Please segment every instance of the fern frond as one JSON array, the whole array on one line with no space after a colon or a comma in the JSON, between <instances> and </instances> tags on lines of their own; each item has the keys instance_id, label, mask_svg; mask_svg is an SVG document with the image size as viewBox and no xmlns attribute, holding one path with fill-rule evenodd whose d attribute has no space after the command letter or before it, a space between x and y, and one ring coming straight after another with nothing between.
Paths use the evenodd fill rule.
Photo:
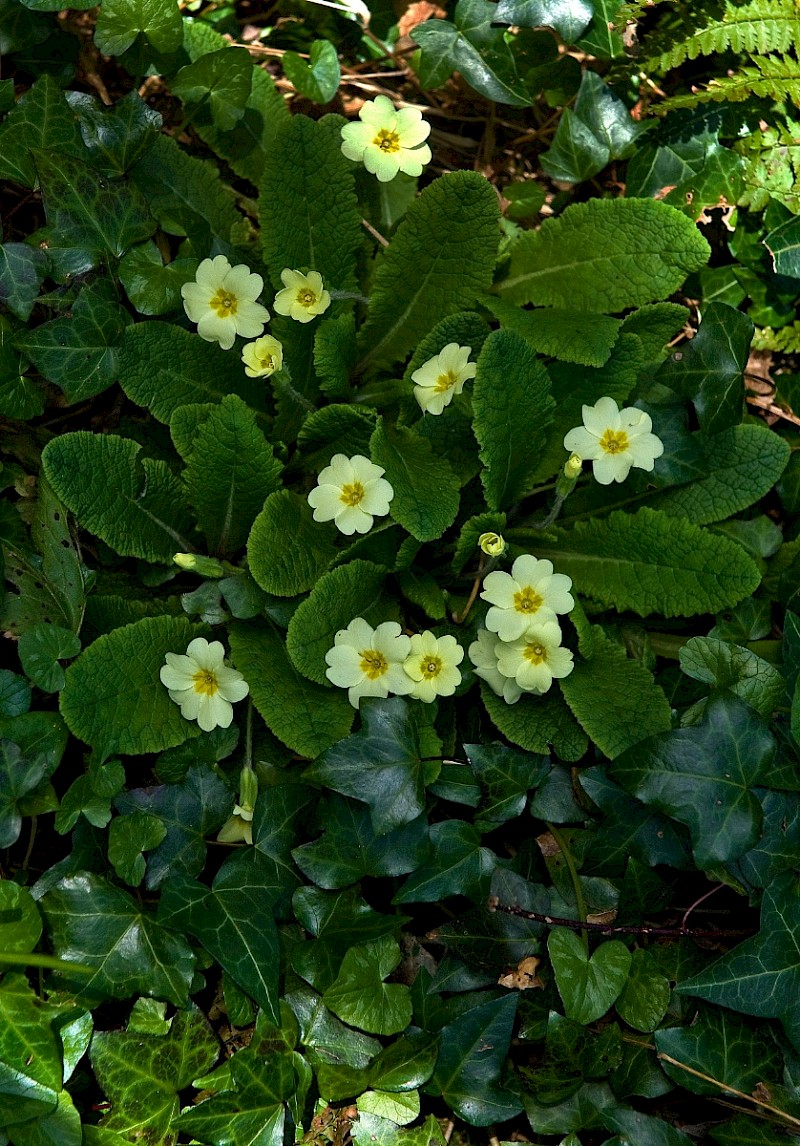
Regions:
<instances>
[{"instance_id":1,"label":"fern frond","mask_svg":"<svg viewBox=\"0 0 800 1146\"><path fill-rule=\"evenodd\" d=\"M800 123L788 119L787 124L781 124L753 132L735 144L734 148L743 158L744 193L739 199L739 204L756 211L764 210L771 199L775 199L786 207L794 214L800 214Z\"/></svg>"},{"instance_id":2,"label":"fern frond","mask_svg":"<svg viewBox=\"0 0 800 1146\"><path fill-rule=\"evenodd\" d=\"M794 0L753 0L748 4L737 6L727 0L722 18L697 29L689 36L672 45L669 49L648 60L644 66L647 71L667 71L678 66L687 60L730 50L735 53L764 54L773 52L785 53L800 41L800 12Z\"/></svg>"},{"instance_id":3,"label":"fern frond","mask_svg":"<svg viewBox=\"0 0 800 1146\"><path fill-rule=\"evenodd\" d=\"M691 93L669 98L652 108L660 115L675 108L692 108L709 101L719 102L724 101L739 102L753 96L780 101L788 100L796 104L800 103L800 62L792 58L771 57L767 56L753 58L753 66L746 66L736 73L711 81L706 89L699 89Z\"/></svg>"},{"instance_id":4,"label":"fern frond","mask_svg":"<svg viewBox=\"0 0 800 1146\"><path fill-rule=\"evenodd\" d=\"M778 351L791 354L800 353L800 322L795 322L776 330L770 327L764 327L756 330L752 345L752 350L763 350Z\"/></svg>"}]
</instances>

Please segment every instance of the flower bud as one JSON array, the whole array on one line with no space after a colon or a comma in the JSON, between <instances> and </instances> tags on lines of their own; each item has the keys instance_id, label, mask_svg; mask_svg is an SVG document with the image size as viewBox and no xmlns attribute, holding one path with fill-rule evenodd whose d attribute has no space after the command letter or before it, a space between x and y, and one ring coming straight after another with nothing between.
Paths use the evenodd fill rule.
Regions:
<instances>
[{"instance_id":1,"label":"flower bud","mask_svg":"<svg viewBox=\"0 0 800 1146\"><path fill-rule=\"evenodd\" d=\"M226 571L222 563L216 559L200 555L185 553L175 553L173 557L173 562L184 570L196 573L201 577L218 578L225 576Z\"/></svg>"},{"instance_id":2,"label":"flower bud","mask_svg":"<svg viewBox=\"0 0 800 1146\"><path fill-rule=\"evenodd\" d=\"M489 556L496 557L501 556L505 551L506 547L506 543L503 537L499 534L495 532L486 532L481 534L478 540L478 544L481 550Z\"/></svg>"},{"instance_id":3,"label":"flower bud","mask_svg":"<svg viewBox=\"0 0 800 1146\"><path fill-rule=\"evenodd\" d=\"M570 480L576 479L582 470L582 459L578 453L571 453L567 461L564 466L563 471L565 477Z\"/></svg>"},{"instance_id":4,"label":"flower bud","mask_svg":"<svg viewBox=\"0 0 800 1146\"><path fill-rule=\"evenodd\" d=\"M258 780L255 773L252 768L246 767L241 770L240 779L240 789L239 804L243 812L249 812L251 818L258 794Z\"/></svg>"}]
</instances>

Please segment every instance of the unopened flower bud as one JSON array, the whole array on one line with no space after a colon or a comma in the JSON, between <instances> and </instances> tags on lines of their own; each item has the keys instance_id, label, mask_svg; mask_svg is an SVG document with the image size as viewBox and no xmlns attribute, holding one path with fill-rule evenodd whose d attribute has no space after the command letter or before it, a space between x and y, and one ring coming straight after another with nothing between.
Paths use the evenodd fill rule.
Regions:
<instances>
[{"instance_id":1,"label":"unopened flower bud","mask_svg":"<svg viewBox=\"0 0 800 1146\"><path fill-rule=\"evenodd\" d=\"M185 553L175 553L172 561L182 569L195 573L201 577L218 578L225 576L226 570L222 563L216 559L201 555Z\"/></svg>"},{"instance_id":2,"label":"unopened flower bud","mask_svg":"<svg viewBox=\"0 0 800 1146\"><path fill-rule=\"evenodd\" d=\"M582 459L578 453L571 453L563 469L564 476L572 481L581 473L582 467Z\"/></svg>"},{"instance_id":3,"label":"unopened flower bud","mask_svg":"<svg viewBox=\"0 0 800 1146\"><path fill-rule=\"evenodd\" d=\"M478 540L478 544L481 550L489 556L496 557L501 556L505 551L506 547L506 543L503 537L499 534L495 532L486 532L481 534Z\"/></svg>"},{"instance_id":4,"label":"unopened flower bud","mask_svg":"<svg viewBox=\"0 0 800 1146\"><path fill-rule=\"evenodd\" d=\"M252 819L252 812L255 806L256 800L258 793L258 780L255 773L252 768L246 767L241 770L240 779L240 787L239 804L243 812L246 811L250 813L250 819Z\"/></svg>"}]
</instances>

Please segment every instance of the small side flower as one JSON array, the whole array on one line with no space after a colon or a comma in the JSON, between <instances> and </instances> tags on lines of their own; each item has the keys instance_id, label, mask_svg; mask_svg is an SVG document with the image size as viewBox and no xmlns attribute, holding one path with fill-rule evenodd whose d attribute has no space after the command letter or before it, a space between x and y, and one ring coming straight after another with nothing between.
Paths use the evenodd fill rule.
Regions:
<instances>
[{"instance_id":1,"label":"small side flower","mask_svg":"<svg viewBox=\"0 0 800 1146\"><path fill-rule=\"evenodd\" d=\"M404 671L403 666L411 648L411 639L402 634L400 625L396 622L383 622L373 629L362 617L352 619L347 628L336 632L333 647L326 652L327 677L335 685L348 689L348 698L353 707L358 708L362 696L386 698L390 693L406 695L412 691L413 683Z\"/></svg>"},{"instance_id":2,"label":"small side flower","mask_svg":"<svg viewBox=\"0 0 800 1146\"><path fill-rule=\"evenodd\" d=\"M283 361L283 351L282 344L276 339L270 335L264 335L253 342L247 343L242 349L241 357L245 367L245 373L249 378L268 377L281 369Z\"/></svg>"},{"instance_id":3,"label":"small side flower","mask_svg":"<svg viewBox=\"0 0 800 1146\"><path fill-rule=\"evenodd\" d=\"M319 522L333 521L339 530L346 535L367 533L373 524L375 516L386 516L389 512L389 506L394 494L391 484L383 478L384 470L362 455L355 455L349 458L342 454L335 454L329 465L319 473L317 486L308 494L308 502L314 511L313 518Z\"/></svg>"},{"instance_id":4,"label":"small side flower","mask_svg":"<svg viewBox=\"0 0 800 1146\"><path fill-rule=\"evenodd\" d=\"M495 634L482 628L478 633L477 639L469 646L468 654L476 675L485 681L496 695L501 696L509 704L515 704L520 698L523 691L514 678L506 676L499 671L497 650L502 643Z\"/></svg>"},{"instance_id":5,"label":"small side flower","mask_svg":"<svg viewBox=\"0 0 800 1146\"><path fill-rule=\"evenodd\" d=\"M451 402L454 396L462 392L466 381L475 377L477 368L475 363L468 362L472 347L463 347L455 343L449 343L435 356L427 361L410 376L414 384L414 395L424 413L436 415L441 414L446 406Z\"/></svg>"},{"instance_id":6,"label":"small side flower","mask_svg":"<svg viewBox=\"0 0 800 1146\"><path fill-rule=\"evenodd\" d=\"M330 306L331 298L328 290L324 289L322 277L317 271L311 271L306 275L299 271L286 268L281 273L281 280L285 287L276 294L274 301L274 309L278 314L290 317L294 320L303 323L311 322L316 316L323 313Z\"/></svg>"},{"instance_id":7,"label":"small side flower","mask_svg":"<svg viewBox=\"0 0 800 1146\"><path fill-rule=\"evenodd\" d=\"M529 627L520 638L510 643L498 642L496 649L499 672L504 676L513 678L523 691L541 695L548 691L554 678L563 678L571 673L574 665L572 652L561 645L562 633L556 621L545 621Z\"/></svg>"},{"instance_id":8,"label":"small side flower","mask_svg":"<svg viewBox=\"0 0 800 1146\"><path fill-rule=\"evenodd\" d=\"M224 664L224 647L219 641L209 642L204 638L198 637L191 641L185 654L166 653L166 664L160 670L160 681L168 688L170 698L180 706L182 716L188 720L196 720L203 731L211 731L217 726L228 728L233 720L232 704L247 697L249 687L240 673Z\"/></svg>"},{"instance_id":9,"label":"small side flower","mask_svg":"<svg viewBox=\"0 0 800 1146\"><path fill-rule=\"evenodd\" d=\"M451 696L462 680L458 666L464 658L464 651L453 636L447 635L437 638L431 631L427 630L422 633L413 635L410 639L411 643L410 653L404 664L404 671L413 683L410 695L429 704L438 696Z\"/></svg>"},{"instance_id":10,"label":"small side flower","mask_svg":"<svg viewBox=\"0 0 800 1146\"><path fill-rule=\"evenodd\" d=\"M362 163L381 183L390 181L401 171L410 176L419 176L431 159L430 147L424 143L431 130L430 125L423 120L421 112L414 108L396 110L387 96L379 95L375 100L365 102L358 113L360 121L347 124L341 130L342 139L341 150L348 159Z\"/></svg>"},{"instance_id":11,"label":"small side flower","mask_svg":"<svg viewBox=\"0 0 800 1146\"><path fill-rule=\"evenodd\" d=\"M197 269L195 282L185 284L180 288L185 311L190 321L197 324L198 335L206 341L216 341L225 351L232 347L237 334L249 339L260 336L269 317L268 309L256 302L263 289L263 279L243 264L232 266L225 256L219 255L214 258L202 260Z\"/></svg>"},{"instance_id":12,"label":"small side flower","mask_svg":"<svg viewBox=\"0 0 800 1146\"><path fill-rule=\"evenodd\" d=\"M592 461L594 478L602 485L625 481L632 467L653 471L655 460L663 454L665 448L660 438L652 433L652 420L648 414L634 407L619 409L615 400L608 396L600 398L593 406L582 406L583 426L569 430L564 439L565 448L576 453L583 459Z\"/></svg>"}]
</instances>

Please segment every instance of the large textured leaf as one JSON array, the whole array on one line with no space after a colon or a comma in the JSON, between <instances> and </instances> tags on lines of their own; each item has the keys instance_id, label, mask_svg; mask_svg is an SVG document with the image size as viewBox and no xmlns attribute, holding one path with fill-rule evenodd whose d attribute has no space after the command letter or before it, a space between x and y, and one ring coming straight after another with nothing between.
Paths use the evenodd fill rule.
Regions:
<instances>
[{"instance_id":1,"label":"large textured leaf","mask_svg":"<svg viewBox=\"0 0 800 1146\"><path fill-rule=\"evenodd\" d=\"M489 183L476 173L460 171L436 179L409 208L390 245L381 257L372 285L369 314L360 336L363 355L359 370L389 365L406 355L437 322L458 309L466 309L490 283L497 254L497 199Z\"/></svg>"},{"instance_id":2,"label":"large textured leaf","mask_svg":"<svg viewBox=\"0 0 800 1146\"><path fill-rule=\"evenodd\" d=\"M335 556L336 550L330 531L315 523L306 499L291 491L284 489L271 494L255 520L248 541L248 561L250 570L257 583L267 592L282 596L292 597L310 589Z\"/></svg>"},{"instance_id":3,"label":"large textured leaf","mask_svg":"<svg viewBox=\"0 0 800 1146\"><path fill-rule=\"evenodd\" d=\"M285 1103L297 1089L297 1077L289 1054L272 1055L266 1060L256 1047L248 1047L233 1055L230 1069L231 1087L221 1094L188 1109L175 1120L173 1125L202 1141L217 1143L221 1146L281 1146L284 1139Z\"/></svg>"},{"instance_id":4,"label":"large textured leaf","mask_svg":"<svg viewBox=\"0 0 800 1146\"><path fill-rule=\"evenodd\" d=\"M677 210L653 199L595 199L569 207L555 219L545 221L539 231L527 231L512 244L509 275L495 287L500 296L516 303L529 303L600 313L612 313L669 296L691 271L700 270L709 256L709 247L692 222Z\"/></svg>"},{"instance_id":5,"label":"large textured leaf","mask_svg":"<svg viewBox=\"0 0 800 1146\"><path fill-rule=\"evenodd\" d=\"M355 286L356 253L362 242L363 233L351 166L341 153L340 138L324 125L297 114L278 130L273 150L262 174L259 201L263 255L275 287L281 288L280 272L286 268L314 269L321 274L326 287L351 291Z\"/></svg>"},{"instance_id":6,"label":"large textured leaf","mask_svg":"<svg viewBox=\"0 0 800 1146\"><path fill-rule=\"evenodd\" d=\"M581 725L601 750L612 759L645 737L668 730L671 724L670 706L665 694L641 662L629 659L623 647L605 636L599 626L592 626L593 653L590 660L578 659L572 673L560 682L562 692L569 706Z\"/></svg>"},{"instance_id":7,"label":"large textured leaf","mask_svg":"<svg viewBox=\"0 0 800 1146\"><path fill-rule=\"evenodd\" d=\"M708 533L686 520L669 518L664 514L643 506L634 515L616 511L607 518L578 523L572 530L559 530L555 541L537 541L537 556L552 558L557 570L571 576L578 591L602 603L646 615L654 611L670 617L717 611L733 606L755 590L761 578L753 561L736 542Z\"/></svg>"},{"instance_id":8,"label":"large textured leaf","mask_svg":"<svg viewBox=\"0 0 800 1146\"><path fill-rule=\"evenodd\" d=\"M76 120L65 99L63 89L51 75L41 75L0 125L0 178L12 180L33 189L37 177L31 151L37 149L79 158L85 152Z\"/></svg>"},{"instance_id":9,"label":"large textured leaf","mask_svg":"<svg viewBox=\"0 0 800 1146\"><path fill-rule=\"evenodd\" d=\"M780 704L786 690L786 681L775 666L764 660L749 649L710 637L691 637L679 651L680 665L685 674L695 679L711 685L716 689L729 689L767 719Z\"/></svg>"},{"instance_id":10,"label":"large textured leaf","mask_svg":"<svg viewBox=\"0 0 800 1146\"><path fill-rule=\"evenodd\" d=\"M73 734L107 755L116 752L135 754L158 751L181 743L188 738L200 734L197 725L184 719L158 677L167 652L184 653L190 641L205 631L182 617L159 616L146 618L99 637L66 669L66 685L60 697L62 715Z\"/></svg>"},{"instance_id":11,"label":"large textured leaf","mask_svg":"<svg viewBox=\"0 0 800 1146\"><path fill-rule=\"evenodd\" d=\"M699 724L650 737L619 756L609 768L609 774L630 793L658 811L664 812L686 825L690 830L696 862L702 868L736 859L752 847L758 839L762 821L762 808L752 788L765 779L776 750L775 740L762 720L746 704L727 693L711 697Z\"/></svg>"},{"instance_id":12,"label":"large textured leaf","mask_svg":"<svg viewBox=\"0 0 800 1146\"><path fill-rule=\"evenodd\" d=\"M450 1108L472 1125L485 1126L508 1119L520 1112L519 1098L501 1088L499 1079L509 1046L517 1007L517 995L510 992L503 998L484 1003L470 1009L443 1028L439 1055L433 1076L427 1088L431 1093L441 1095Z\"/></svg>"},{"instance_id":13,"label":"large textured leaf","mask_svg":"<svg viewBox=\"0 0 800 1146\"><path fill-rule=\"evenodd\" d=\"M542 697L523 695L515 705L509 705L485 685L481 686L482 699L492 723L514 744L534 753L547 753L551 744L559 758L571 761L580 759L586 751L588 742L585 734L566 705L562 696L554 689Z\"/></svg>"},{"instance_id":14,"label":"large textured leaf","mask_svg":"<svg viewBox=\"0 0 800 1146\"><path fill-rule=\"evenodd\" d=\"M294 664L303 674L320 684L328 684L325 655L334 645L334 638L337 631L344 628L358 615L372 622L375 606L379 604L382 587L386 572L383 568L367 561L357 560L335 568L321 577L307 599L301 603L291 619L287 633L287 649Z\"/></svg>"},{"instance_id":15,"label":"large textured leaf","mask_svg":"<svg viewBox=\"0 0 800 1146\"><path fill-rule=\"evenodd\" d=\"M323 998L326 1005L343 1021L362 1030L381 1035L398 1033L406 1028L411 1020L412 1006L408 987L401 984L387 984L382 981L395 969L402 957L398 943L391 936L383 936L366 944L354 946L345 954L337 979L324 993Z\"/></svg>"},{"instance_id":16,"label":"large textured leaf","mask_svg":"<svg viewBox=\"0 0 800 1146\"><path fill-rule=\"evenodd\" d=\"M259 421L263 423L263 381L247 379L237 354L226 353L217 346L169 323L149 322L136 324L127 328L120 351L120 380L128 396L139 405L147 407L156 419L167 424L178 407L203 402L220 402L226 395L237 394L259 413Z\"/></svg>"},{"instance_id":17,"label":"large textured leaf","mask_svg":"<svg viewBox=\"0 0 800 1146\"><path fill-rule=\"evenodd\" d=\"M42 453L44 472L56 494L74 514L83 527L100 537L119 554L144 558L149 561L170 562L173 554L191 549L185 537L190 530L189 513L184 501L182 487L164 462L139 457L141 446L134 441L111 434L101 435L86 431L77 431L52 439Z\"/></svg>"},{"instance_id":18,"label":"large textured leaf","mask_svg":"<svg viewBox=\"0 0 800 1146\"><path fill-rule=\"evenodd\" d=\"M790 457L790 448L786 441L761 423L749 423L735 426L716 434L708 440L704 466L708 469L707 477L663 491L652 499L652 506L672 516L682 517L701 525L722 520L755 503L771 489L785 469Z\"/></svg>"},{"instance_id":19,"label":"large textured leaf","mask_svg":"<svg viewBox=\"0 0 800 1146\"><path fill-rule=\"evenodd\" d=\"M322 754L310 768L309 775L316 782L369 805L375 834L381 836L415 819L424 812L424 766L421 759L416 725L405 702L400 697L384 700L362 701L361 712L364 728Z\"/></svg>"},{"instance_id":20,"label":"large textured leaf","mask_svg":"<svg viewBox=\"0 0 800 1146\"><path fill-rule=\"evenodd\" d=\"M581 313L576 311L545 307L529 310L521 308L495 295L486 294L485 303L498 319L503 328L521 335L537 353L587 366L598 367L605 364L618 337L621 325L621 319L602 314Z\"/></svg>"},{"instance_id":21,"label":"large textured leaf","mask_svg":"<svg viewBox=\"0 0 800 1146\"><path fill-rule=\"evenodd\" d=\"M436 540L452 524L458 512L460 483L446 459L436 454L429 441L413 430L404 426L395 426L380 419L371 439L370 451L373 461L384 468L386 480L393 486L394 497L390 506L390 514L419 541Z\"/></svg>"},{"instance_id":22,"label":"large textured leaf","mask_svg":"<svg viewBox=\"0 0 800 1146\"><path fill-rule=\"evenodd\" d=\"M697 996L732 1010L759 1017L780 1019L795 1047L800 1049L800 1017L797 1010L796 1001L800 985L800 961L797 949L797 936L800 931L800 890L794 873L787 872L778 876L765 891L762 903L761 924L758 934L735 947L705 970L678 985L678 993Z\"/></svg>"},{"instance_id":23,"label":"large textured leaf","mask_svg":"<svg viewBox=\"0 0 800 1146\"><path fill-rule=\"evenodd\" d=\"M0 1122L6 1127L44 1116L55 1108L62 1081L61 1049L52 1021L59 1014L55 1007L50 1015L42 1014L44 1004L21 974L8 974L0 986Z\"/></svg>"},{"instance_id":24,"label":"large textured leaf","mask_svg":"<svg viewBox=\"0 0 800 1146\"><path fill-rule=\"evenodd\" d=\"M229 635L234 663L249 683L253 702L269 727L276 736L300 755L314 757L347 735L350 730L355 713L344 693L311 682L300 674L289 659L283 639L267 627L257 627L252 623L247 626L235 626Z\"/></svg>"},{"instance_id":25,"label":"large textured leaf","mask_svg":"<svg viewBox=\"0 0 800 1146\"><path fill-rule=\"evenodd\" d=\"M48 263L44 251L23 243L7 243L0 246L0 301L17 317L24 321L28 319L32 310L42 282L47 273Z\"/></svg>"},{"instance_id":26,"label":"large textured leaf","mask_svg":"<svg viewBox=\"0 0 800 1146\"><path fill-rule=\"evenodd\" d=\"M227 396L202 424L194 437L184 476L188 498L197 514L198 524L205 535L210 553L236 553L245 543L251 527L267 496L280 485L281 464L274 456L272 449L257 426L255 413L236 394Z\"/></svg>"},{"instance_id":27,"label":"large textured leaf","mask_svg":"<svg viewBox=\"0 0 800 1146\"><path fill-rule=\"evenodd\" d=\"M137 1030L95 1032L91 1043L90 1058L98 1083L110 1102L111 1111L100 1123L104 1129L122 1134L127 1141L143 1140L161 1143L170 1141L170 1126L180 1108L179 1093L212 1067L218 1055L218 1042L201 1013L194 1008L178 1011L171 1020L167 1033L150 1034Z\"/></svg>"},{"instance_id":28,"label":"large textured leaf","mask_svg":"<svg viewBox=\"0 0 800 1146\"><path fill-rule=\"evenodd\" d=\"M554 405L550 390L550 380L546 370L523 337L511 331L494 331L485 341L478 360L473 395L474 431L481 447L480 456L484 466L481 476L488 504L494 510L507 509L527 491L538 464L540 452L545 443Z\"/></svg>"},{"instance_id":29,"label":"large textured leaf","mask_svg":"<svg viewBox=\"0 0 800 1146\"><path fill-rule=\"evenodd\" d=\"M278 997L278 977L279 957L278 934L273 920L269 898L260 897L252 884L245 889L231 886L209 889L191 879L177 875L165 881L159 908L159 921L180 932L187 932L197 938L220 965L259 1005L274 1022L279 1022Z\"/></svg>"},{"instance_id":30,"label":"large textured leaf","mask_svg":"<svg viewBox=\"0 0 800 1146\"><path fill-rule=\"evenodd\" d=\"M690 1026L677 1026L655 1031L654 1038L659 1054L668 1056L717 1081L713 1084L662 1059L662 1067L673 1080L694 1093L718 1096L722 1085L750 1094L759 1086L780 1083L782 1072L782 1057L766 1025L747 1022L742 1016L718 1008L702 1007Z\"/></svg>"},{"instance_id":31,"label":"large textured leaf","mask_svg":"<svg viewBox=\"0 0 800 1146\"><path fill-rule=\"evenodd\" d=\"M86 163L62 153L40 150L33 153L44 202L48 226L56 239L63 238L71 245L83 245L105 251L118 258L122 256L127 248L150 237L156 225L138 188L124 180L109 182L102 178Z\"/></svg>"},{"instance_id":32,"label":"large textured leaf","mask_svg":"<svg viewBox=\"0 0 800 1146\"><path fill-rule=\"evenodd\" d=\"M61 879L42 899L41 904L51 931L53 948L62 960L81 963L92 971L70 983L70 989L77 995L91 999L126 998L134 993L167 999L177 1006L185 1005L194 970L195 959L185 938L159 926L150 913L140 906L127 894L113 887L98 874L79 872Z\"/></svg>"}]
</instances>

